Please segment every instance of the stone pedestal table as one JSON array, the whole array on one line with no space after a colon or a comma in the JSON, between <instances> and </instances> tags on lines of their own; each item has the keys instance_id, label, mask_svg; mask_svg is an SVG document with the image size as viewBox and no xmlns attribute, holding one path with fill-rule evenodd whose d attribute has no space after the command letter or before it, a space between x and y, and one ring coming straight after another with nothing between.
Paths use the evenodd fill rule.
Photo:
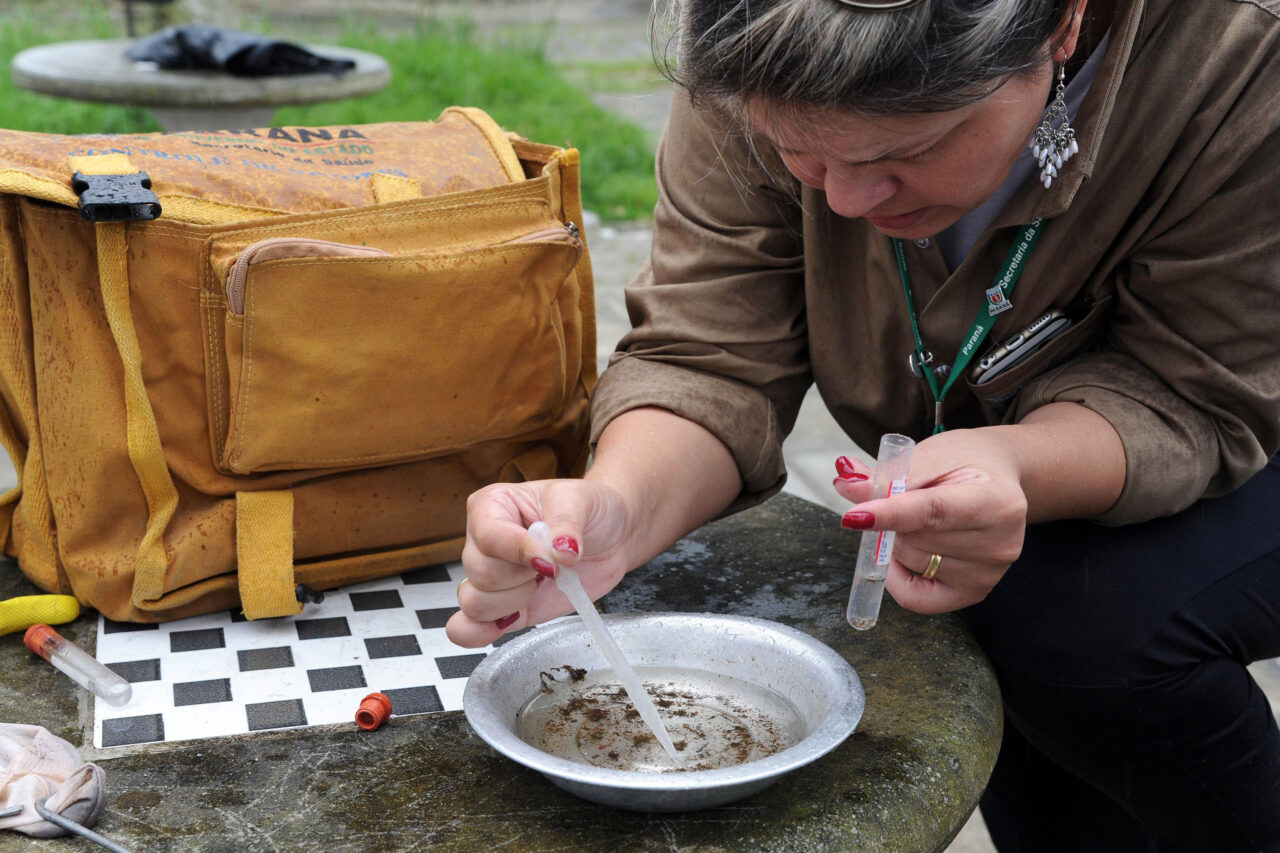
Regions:
<instances>
[{"instance_id":1,"label":"stone pedestal table","mask_svg":"<svg viewBox=\"0 0 1280 853\"><path fill-rule=\"evenodd\" d=\"M646 814L615 810L576 799L540 775L500 756L472 733L460 711L400 717L369 733L351 724L258 733L244 736L97 750L90 745L87 694L24 648L17 633L0 640L0 721L44 724L105 769L109 802L96 830L133 851L323 851L475 850L928 851L943 850L975 808L997 756L1002 722L998 689L990 666L957 617L926 617L903 611L886 598L879 625L865 634L849 628L843 618L858 540L830 510L781 494L761 506L705 526L635 572L602 601L604 609L733 613L777 621L806 632L844 655L857 670L866 692L866 711L855 733L834 751L750 798L712 810L680 814ZM0 851L69 850L66 839L35 840L0 831ZM0 598L34 593L11 562L0 562ZM92 650L97 616L91 612L61 630L70 639Z\"/></svg>"},{"instance_id":2,"label":"stone pedestal table","mask_svg":"<svg viewBox=\"0 0 1280 853\"><path fill-rule=\"evenodd\" d=\"M159 70L154 63L135 62L124 56L131 39L60 42L29 48L18 53L11 62L11 74L16 86L39 93L68 99L147 107L166 131L256 128L269 126L277 106L333 101L377 92L387 86L392 75L387 60L374 54L338 46L307 46L310 51L327 57L355 60L355 67L342 75L314 74L262 77L241 77L209 70Z\"/></svg>"}]
</instances>

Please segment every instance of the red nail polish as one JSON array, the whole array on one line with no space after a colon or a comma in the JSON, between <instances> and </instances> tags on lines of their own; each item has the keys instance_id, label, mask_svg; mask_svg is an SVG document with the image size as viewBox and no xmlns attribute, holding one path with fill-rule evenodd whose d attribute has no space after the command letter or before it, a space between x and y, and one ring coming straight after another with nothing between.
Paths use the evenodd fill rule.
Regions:
<instances>
[{"instance_id":1,"label":"red nail polish","mask_svg":"<svg viewBox=\"0 0 1280 853\"><path fill-rule=\"evenodd\" d=\"M532 568L540 574L549 578L555 578L555 570L553 565L547 561L536 557L531 560Z\"/></svg>"},{"instance_id":2,"label":"red nail polish","mask_svg":"<svg viewBox=\"0 0 1280 853\"><path fill-rule=\"evenodd\" d=\"M843 516L841 522L841 526L846 529L865 530L872 528L875 524L875 518L873 514L869 512L857 510L852 510Z\"/></svg>"},{"instance_id":3,"label":"red nail polish","mask_svg":"<svg viewBox=\"0 0 1280 853\"><path fill-rule=\"evenodd\" d=\"M843 479L847 479L855 476L857 472L852 463L846 456L841 456L835 461L835 465L838 475Z\"/></svg>"},{"instance_id":4,"label":"red nail polish","mask_svg":"<svg viewBox=\"0 0 1280 853\"><path fill-rule=\"evenodd\" d=\"M852 483L870 480L867 475L857 473L853 473L846 477L838 477L833 480L833 484L838 483Z\"/></svg>"},{"instance_id":5,"label":"red nail polish","mask_svg":"<svg viewBox=\"0 0 1280 853\"><path fill-rule=\"evenodd\" d=\"M554 539L552 543L553 549L559 551L570 551L576 555L580 554L580 546L575 538L568 536L559 536Z\"/></svg>"},{"instance_id":6,"label":"red nail polish","mask_svg":"<svg viewBox=\"0 0 1280 853\"><path fill-rule=\"evenodd\" d=\"M544 582L547 578L543 575L539 574L534 578L535 585L539 585Z\"/></svg>"},{"instance_id":7,"label":"red nail polish","mask_svg":"<svg viewBox=\"0 0 1280 853\"><path fill-rule=\"evenodd\" d=\"M516 612L495 621L495 625L500 629L505 629L516 622L520 616L519 612Z\"/></svg>"}]
</instances>

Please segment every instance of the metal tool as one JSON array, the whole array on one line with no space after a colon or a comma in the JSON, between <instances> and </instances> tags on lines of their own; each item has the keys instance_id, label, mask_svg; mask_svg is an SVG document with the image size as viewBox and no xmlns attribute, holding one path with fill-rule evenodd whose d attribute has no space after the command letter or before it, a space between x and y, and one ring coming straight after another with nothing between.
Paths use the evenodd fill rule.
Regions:
<instances>
[{"instance_id":1,"label":"metal tool","mask_svg":"<svg viewBox=\"0 0 1280 853\"><path fill-rule=\"evenodd\" d=\"M115 853L131 853L127 849L79 824L66 818L44 807L48 797L44 797L36 801L34 805L37 812L44 820L67 831L85 838ZM12 817L22 813L26 807L22 805L12 807L0 810L0 818Z\"/></svg>"},{"instance_id":2,"label":"metal tool","mask_svg":"<svg viewBox=\"0 0 1280 853\"><path fill-rule=\"evenodd\" d=\"M45 808L45 803L48 797L35 801L35 808L38 814L45 820L72 833L80 836L97 844L114 853L131 853L127 849L75 822L67 819L56 813Z\"/></svg>"}]
</instances>

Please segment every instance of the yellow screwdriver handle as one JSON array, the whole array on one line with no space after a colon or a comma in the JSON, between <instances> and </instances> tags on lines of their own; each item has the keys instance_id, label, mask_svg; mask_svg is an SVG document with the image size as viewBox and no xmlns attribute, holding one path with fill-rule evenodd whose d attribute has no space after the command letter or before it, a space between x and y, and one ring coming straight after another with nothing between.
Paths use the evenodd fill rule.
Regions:
<instances>
[{"instance_id":1,"label":"yellow screwdriver handle","mask_svg":"<svg viewBox=\"0 0 1280 853\"><path fill-rule=\"evenodd\" d=\"M64 624L77 618L80 612L79 602L72 596L48 594L17 597L0 602L0 635L22 630L36 624Z\"/></svg>"}]
</instances>

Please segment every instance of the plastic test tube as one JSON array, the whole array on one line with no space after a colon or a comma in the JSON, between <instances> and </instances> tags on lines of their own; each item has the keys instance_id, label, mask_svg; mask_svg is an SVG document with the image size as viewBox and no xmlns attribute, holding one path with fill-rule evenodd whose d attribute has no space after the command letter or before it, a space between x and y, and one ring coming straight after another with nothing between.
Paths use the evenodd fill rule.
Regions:
<instances>
[{"instance_id":1,"label":"plastic test tube","mask_svg":"<svg viewBox=\"0 0 1280 853\"><path fill-rule=\"evenodd\" d=\"M894 531L865 531L862 535L846 616L849 623L855 629L868 630L876 624L881 604L887 570L892 554L895 536ZM882 436L872 480L872 500L904 492L915 441L904 435L891 433Z\"/></svg>"},{"instance_id":2,"label":"plastic test tube","mask_svg":"<svg viewBox=\"0 0 1280 853\"><path fill-rule=\"evenodd\" d=\"M46 660L73 680L114 706L125 705L130 699L133 691L130 683L69 641L62 637L48 625L38 624L30 627L24 635L24 642L31 651Z\"/></svg>"}]
</instances>

